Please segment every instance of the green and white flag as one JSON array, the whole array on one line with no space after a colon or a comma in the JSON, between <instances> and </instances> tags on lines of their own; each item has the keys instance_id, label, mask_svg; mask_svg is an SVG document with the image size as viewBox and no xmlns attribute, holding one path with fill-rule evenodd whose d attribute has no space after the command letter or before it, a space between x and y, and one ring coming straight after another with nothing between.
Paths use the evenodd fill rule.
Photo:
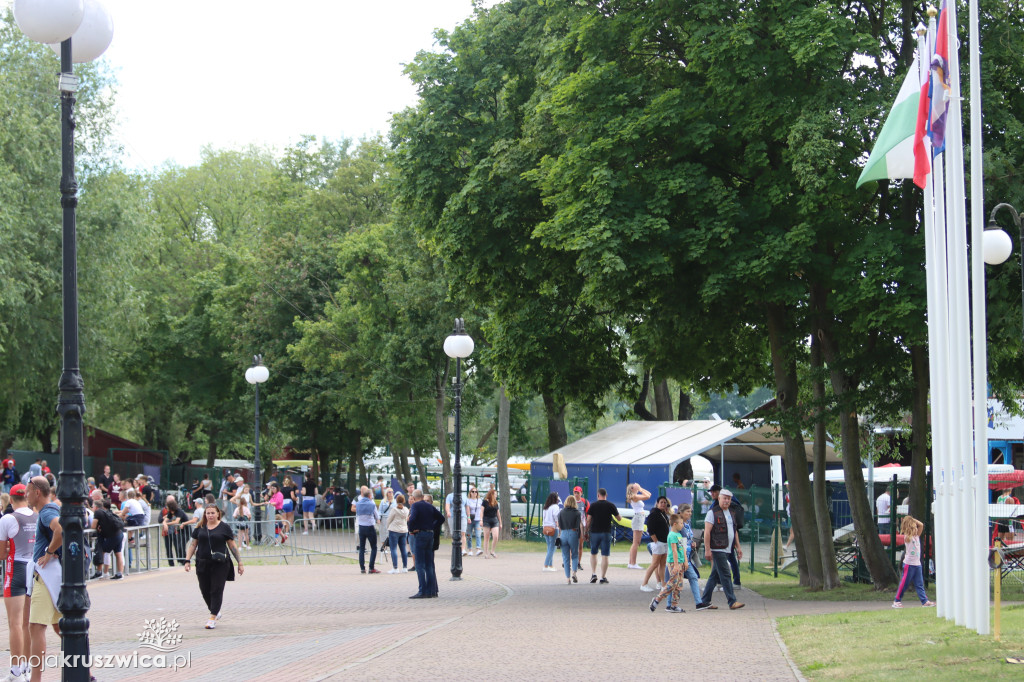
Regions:
<instances>
[{"instance_id":1,"label":"green and white flag","mask_svg":"<svg viewBox=\"0 0 1024 682\"><path fill-rule=\"evenodd\" d=\"M919 158L915 159L915 144L923 86L918 57L915 56L906 79L884 124L873 149L857 183L857 188L867 182L885 179L903 179L915 178L915 164L928 164L926 153L922 154L923 149L917 150ZM927 165L923 173L927 174Z\"/></svg>"}]
</instances>

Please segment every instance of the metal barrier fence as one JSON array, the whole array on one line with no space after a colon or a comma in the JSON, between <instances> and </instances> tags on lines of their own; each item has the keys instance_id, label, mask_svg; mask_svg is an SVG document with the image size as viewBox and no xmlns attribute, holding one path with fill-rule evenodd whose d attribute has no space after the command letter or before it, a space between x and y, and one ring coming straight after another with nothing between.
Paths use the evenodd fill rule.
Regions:
<instances>
[{"instance_id":1,"label":"metal barrier fence","mask_svg":"<svg viewBox=\"0 0 1024 682\"><path fill-rule=\"evenodd\" d=\"M286 563L296 560L308 564L313 557L351 555L356 552L355 516L318 518L313 521L296 520L293 524L272 515L259 521L222 521L232 528L243 559L275 560ZM125 528L123 550L125 574L145 573L166 566L183 565L194 525L169 527L167 535L163 535L162 523ZM87 531L91 547L94 531Z\"/></svg>"}]
</instances>

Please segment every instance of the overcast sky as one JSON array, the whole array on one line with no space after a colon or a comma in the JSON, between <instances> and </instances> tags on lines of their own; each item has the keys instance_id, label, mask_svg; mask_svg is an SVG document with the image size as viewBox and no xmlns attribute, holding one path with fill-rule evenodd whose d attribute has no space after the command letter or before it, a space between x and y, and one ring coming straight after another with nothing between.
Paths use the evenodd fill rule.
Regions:
<instances>
[{"instance_id":1,"label":"overcast sky","mask_svg":"<svg viewBox=\"0 0 1024 682\"><path fill-rule=\"evenodd\" d=\"M120 82L116 101L127 166L148 169L169 161L184 165L196 163L202 146L235 147L253 143L282 148L303 135L356 138L387 131L391 114L415 103L415 91L401 69L421 49L434 49L433 29L451 29L472 14L472 0L151 0L102 0L114 19L114 40L105 55Z\"/></svg>"}]
</instances>

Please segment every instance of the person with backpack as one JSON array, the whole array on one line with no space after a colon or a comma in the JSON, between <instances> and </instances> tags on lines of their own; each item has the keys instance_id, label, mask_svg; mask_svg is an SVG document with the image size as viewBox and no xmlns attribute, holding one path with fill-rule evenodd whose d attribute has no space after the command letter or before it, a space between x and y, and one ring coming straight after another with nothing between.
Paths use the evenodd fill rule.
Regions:
<instances>
[{"instance_id":1,"label":"person with backpack","mask_svg":"<svg viewBox=\"0 0 1024 682\"><path fill-rule=\"evenodd\" d=\"M124 534L125 525L120 516L112 512L110 498L105 498L101 501L93 500L93 520L91 526L97 533L97 549L94 553L93 561L95 569L91 579L97 579L107 575L107 569L111 566L109 555L113 554L115 559L114 566L116 570L109 578L113 580L123 579L124 560L123 556Z\"/></svg>"}]
</instances>

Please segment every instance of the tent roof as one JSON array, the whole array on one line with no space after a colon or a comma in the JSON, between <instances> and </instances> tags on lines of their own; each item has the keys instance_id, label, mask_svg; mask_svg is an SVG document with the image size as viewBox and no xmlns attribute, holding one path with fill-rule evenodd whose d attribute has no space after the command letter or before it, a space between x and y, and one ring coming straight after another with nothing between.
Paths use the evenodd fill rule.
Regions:
<instances>
[{"instance_id":1,"label":"tent roof","mask_svg":"<svg viewBox=\"0 0 1024 682\"><path fill-rule=\"evenodd\" d=\"M713 459L721 455L723 445L727 461L765 462L770 455L783 455L784 445L781 435L774 428L759 421L749 420L737 423L719 420L695 420L691 421L626 421L615 424L558 449L567 464L658 465L675 465L696 455L706 455ZM826 443L826 459L830 462L839 462L831 443ZM534 460L543 463L551 463L554 451ZM807 459L812 459L812 442L806 441Z\"/></svg>"}]
</instances>

